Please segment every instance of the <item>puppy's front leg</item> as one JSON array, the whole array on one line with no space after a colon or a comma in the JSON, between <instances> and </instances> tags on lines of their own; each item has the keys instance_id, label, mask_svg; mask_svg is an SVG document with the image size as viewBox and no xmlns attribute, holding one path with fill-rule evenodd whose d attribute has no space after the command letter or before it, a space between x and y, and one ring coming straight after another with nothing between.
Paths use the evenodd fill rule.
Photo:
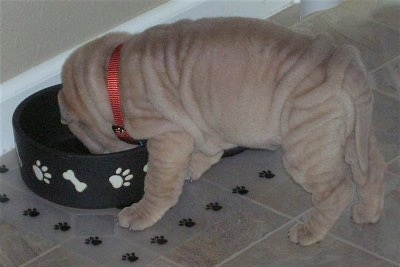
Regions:
<instances>
[{"instance_id":1,"label":"puppy's front leg","mask_svg":"<svg viewBox=\"0 0 400 267\"><path fill-rule=\"evenodd\" d=\"M141 201L129 207L123 209L118 216L118 221L120 226L134 230L142 230L153 225L173 206L177 203L180 194L181 194L189 162L190 156L193 151L194 140L188 133L182 131L180 132L168 132L151 138L147 144L149 155L148 171L145 178L144 195Z\"/></svg>"}]
</instances>

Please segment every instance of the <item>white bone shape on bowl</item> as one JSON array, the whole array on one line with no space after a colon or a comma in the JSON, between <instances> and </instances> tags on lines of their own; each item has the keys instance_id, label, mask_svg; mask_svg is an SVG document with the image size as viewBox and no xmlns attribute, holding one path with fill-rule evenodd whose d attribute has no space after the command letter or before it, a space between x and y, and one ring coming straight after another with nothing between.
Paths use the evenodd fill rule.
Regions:
<instances>
[{"instance_id":1,"label":"white bone shape on bowl","mask_svg":"<svg viewBox=\"0 0 400 267\"><path fill-rule=\"evenodd\" d=\"M65 180L69 180L75 187L76 191L81 192L82 192L87 188L87 184L79 181L75 176L74 172L72 170L68 170L62 174Z\"/></svg>"}]
</instances>

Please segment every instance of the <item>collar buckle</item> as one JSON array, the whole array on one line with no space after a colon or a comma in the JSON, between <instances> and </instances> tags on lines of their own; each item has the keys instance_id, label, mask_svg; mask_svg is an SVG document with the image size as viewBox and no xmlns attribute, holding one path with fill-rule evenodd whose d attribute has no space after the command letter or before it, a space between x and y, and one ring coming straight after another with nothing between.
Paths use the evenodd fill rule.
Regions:
<instances>
[{"instance_id":1,"label":"collar buckle","mask_svg":"<svg viewBox=\"0 0 400 267\"><path fill-rule=\"evenodd\" d=\"M117 125L113 125L112 128L117 137L121 140L127 143L135 145L142 146L146 143L144 140L136 140L129 136L129 135L125 129L124 127Z\"/></svg>"},{"instance_id":2,"label":"collar buckle","mask_svg":"<svg viewBox=\"0 0 400 267\"><path fill-rule=\"evenodd\" d=\"M119 68L120 52L123 44L119 44L114 50L109 61L107 72L107 89L109 96L111 106L115 124L112 127L113 131L119 139L127 143L142 146L146 143L142 140L136 140L129 136L129 135L123 126L124 122L123 114L121 104L119 89Z\"/></svg>"}]
</instances>

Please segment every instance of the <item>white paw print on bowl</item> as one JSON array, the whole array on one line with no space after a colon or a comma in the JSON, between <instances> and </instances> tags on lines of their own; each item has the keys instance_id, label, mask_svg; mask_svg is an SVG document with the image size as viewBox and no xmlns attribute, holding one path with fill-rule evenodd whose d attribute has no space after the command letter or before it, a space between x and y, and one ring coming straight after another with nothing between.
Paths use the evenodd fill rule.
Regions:
<instances>
[{"instance_id":1,"label":"white paw print on bowl","mask_svg":"<svg viewBox=\"0 0 400 267\"><path fill-rule=\"evenodd\" d=\"M118 168L115 173L117 174L111 176L109 179L109 181L114 188L117 189L123 187L121 186L125 186L126 187L131 185L131 183L129 181L133 179L133 174L130 173L130 169L126 169L125 171L122 171L122 168Z\"/></svg>"},{"instance_id":2,"label":"white paw print on bowl","mask_svg":"<svg viewBox=\"0 0 400 267\"><path fill-rule=\"evenodd\" d=\"M147 164L143 167L143 170L146 174L148 170L148 163L145 163Z\"/></svg>"},{"instance_id":3,"label":"white paw print on bowl","mask_svg":"<svg viewBox=\"0 0 400 267\"><path fill-rule=\"evenodd\" d=\"M48 167L44 165L42 167L42 163L38 159L32 167L36 177L39 181L43 181L47 184L50 184L50 180L52 177L52 176L48 171Z\"/></svg>"}]
</instances>

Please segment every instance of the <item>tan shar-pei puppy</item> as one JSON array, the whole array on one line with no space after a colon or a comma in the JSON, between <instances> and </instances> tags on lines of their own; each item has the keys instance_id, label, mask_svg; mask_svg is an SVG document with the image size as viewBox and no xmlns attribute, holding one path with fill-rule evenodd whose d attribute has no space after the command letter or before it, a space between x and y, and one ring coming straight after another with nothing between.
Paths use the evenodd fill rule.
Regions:
<instances>
[{"instance_id":1,"label":"tan shar-pei puppy","mask_svg":"<svg viewBox=\"0 0 400 267\"><path fill-rule=\"evenodd\" d=\"M149 164L145 184L145 194L141 201L122 210L118 216L119 225L134 230L141 230L153 225L178 201L185 179L197 179L214 164L218 162L224 150L238 146L261 149L282 149L284 166L296 182L312 195L313 209L308 221L295 225L289 232L290 240L301 245L309 245L322 240L343 211L352 202L355 183L360 201L353 207L352 218L357 223L376 223L383 209L384 163L371 130L371 116L373 104L373 95L367 80L367 73L357 49L349 45L336 47L323 36L312 38L262 20L235 18L218 18L193 21L181 21L174 24L157 26L136 35L121 33L108 34L77 49L66 62L63 68L63 87L58 96L62 117L76 136L94 153L106 153L128 149L133 146L119 140L112 131L113 117L106 86L107 65L113 50L122 43L119 83L126 131L135 139L148 139Z\"/></svg>"}]
</instances>

